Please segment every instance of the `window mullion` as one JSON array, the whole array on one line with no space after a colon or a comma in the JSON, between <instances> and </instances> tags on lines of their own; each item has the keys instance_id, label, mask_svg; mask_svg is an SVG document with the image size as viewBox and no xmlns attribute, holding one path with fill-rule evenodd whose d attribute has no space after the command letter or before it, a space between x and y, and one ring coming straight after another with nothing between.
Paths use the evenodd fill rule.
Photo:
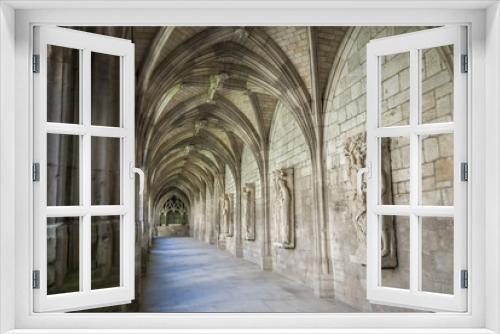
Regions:
<instances>
[{"instance_id":1,"label":"window mullion","mask_svg":"<svg viewBox=\"0 0 500 334\"><path fill-rule=\"evenodd\" d=\"M411 130L410 135L410 221L410 289L411 293L417 292L420 279L420 258L419 253L421 238L419 231L419 217L414 214L413 210L419 203L419 189L420 187L418 173L419 175L419 139L417 134L415 134L415 129L419 123L419 110L420 100L419 96L420 78L420 72L419 53L418 49L410 49L410 126Z\"/></svg>"},{"instance_id":2,"label":"window mullion","mask_svg":"<svg viewBox=\"0 0 500 334\"><path fill-rule=\"evenodd\" d=\"M91 120L91 51L87 48L83 50L82 83L82 122L83 126L90 130ZM81 253L83 254L82 268L81 269L83 285L83 291L90 294L91 288L91 218L89 211L83 216L83 232L82 243L80 246ZM90 209L91 201L91 134L88 130L82 137L82 167L83 171L82 175L83 191L82 197L83 201L83 206Z\"/></svg>"}]
</instances>

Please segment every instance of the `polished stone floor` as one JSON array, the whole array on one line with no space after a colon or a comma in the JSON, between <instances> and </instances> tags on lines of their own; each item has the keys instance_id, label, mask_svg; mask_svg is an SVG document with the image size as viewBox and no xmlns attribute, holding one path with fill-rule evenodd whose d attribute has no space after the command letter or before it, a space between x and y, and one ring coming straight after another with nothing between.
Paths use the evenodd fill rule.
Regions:
<instances>
[{"instance_id":1,"label":"polished stone floor","mask_svg":"<svg viewBox=\"0 0 500 334\"><path fill-rule=\"evenodd\" d=\"M192 238L155 238L147 275L143 287L144 295L142 312L319 312L359 312L355 309L338 301L327 299L320 299L314 296L312 290L293 280L270 271L263 271L256 265L223 251L219 251L215 246L206 244Z\"/></svg>"}]
</instances>

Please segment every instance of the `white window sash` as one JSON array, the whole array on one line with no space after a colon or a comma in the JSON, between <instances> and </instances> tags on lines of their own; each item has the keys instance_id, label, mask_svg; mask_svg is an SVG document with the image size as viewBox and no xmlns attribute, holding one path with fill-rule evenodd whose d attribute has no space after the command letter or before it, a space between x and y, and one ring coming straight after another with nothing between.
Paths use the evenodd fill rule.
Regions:
<instances>
[{"instance_id":1,"label":"white window sash","mask_svg":"<svg viewBox=\"0 0 500 334\"><path fill-rule=\"evenodd\" d=\"M34 100L35 120L34 161L40 163L40 182L34 183L34 240L35 244L34 261L34 270L40 270L40 288L33 290L35 312L71 311L92 308L107 305L129 303L134 297L134 285L135 197L134 192L135 180L129 178L129 161L134 162L135 143L134 110L134 45L126 40L62 28L41 26L35 27L34 46L35 54L40 54L40 73L34 74ZM47 123L47 45L55 45L80 50L80 124ZM79 256L80 292L47 295L47 217L80 217L79 230ZM47 206L47 133L78 135L80 139L79 159L80 163L80 206ZM121 126L116 128L91 125L91 69L91 52L97 52L121 57L120 77L121 87ZM91 290L91 216L120 215L120 287L95 290ZM120 189L121 205L113 205L95 206L91 205L91 136L121 138L121 157Z\"/></svg>"},{"instance_id":2,"label":"white window sash","mask_svg":"<svg viewBox=\"0 0 500 334\"><path fill-rule=\"evenodd\" d=\"M374 40L367 45L367 162L371 162L372 176L367 182L367 295L369 300L375 303L427 310L467 311L467 290L461 288L461 279L460 270L467 270L467 182L460 182L460 163L467 162L467 125L466 121L467 99L467 76L461 73L461 54L467 54L465 39L467 28L458 26L433 29ZM454 295L447 295L420 291L421 259L421 234L419 230L419 216L454 217ZM419 50L454 44L454 123L420 124L419 115L421 96L421 69L420 64L421 54ZM454 133L454 207L420 206L421 172L421 148L419 136L440 133ZM384 128L380 127L380 92L381 86L379 57L404 52L410 52L410 126ZM404 215L410 217L410 290L405 290L380 286L381 278L381 261L380 220L381 215ZM380 205L380 137L410 136L410 205Z\"/></svg>"}]
</instances>

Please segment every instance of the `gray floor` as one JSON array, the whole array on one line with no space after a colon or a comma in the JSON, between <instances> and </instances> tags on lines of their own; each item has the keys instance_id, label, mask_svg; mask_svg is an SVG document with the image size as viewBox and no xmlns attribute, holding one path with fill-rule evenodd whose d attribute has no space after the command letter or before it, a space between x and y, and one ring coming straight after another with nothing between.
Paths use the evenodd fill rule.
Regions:
<instances>
[{"instance_id":1,"label":"gray floor","mask_svg":"<svg viewBox=\"0 0 500 334\"><path fill-rule=\"evenodd\" d=\"M340 302L328 299L319 299L313 295L312 290L284 276L268 271L263 271L256 265L239 258L235 258L227 252L220 251L214 246L208 245L192 238L156 238L150 258L148 273L143 287L144 295L142 312L331 312L359 312L353 308Z\"/></svg>"}]
</instances>

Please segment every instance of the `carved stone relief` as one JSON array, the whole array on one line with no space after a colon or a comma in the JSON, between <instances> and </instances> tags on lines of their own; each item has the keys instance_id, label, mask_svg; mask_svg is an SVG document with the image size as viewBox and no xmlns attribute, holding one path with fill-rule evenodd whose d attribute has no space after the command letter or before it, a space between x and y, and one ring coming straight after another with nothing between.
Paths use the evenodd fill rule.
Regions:
<instances>
[{"instance_id":1,"label":"carved stone relief","mask_svg":"<svg viewBox=\"0 0 500 334\"><path fill-rule=\"evenodd\" d=\"M273 171L274 199L274 214L275 236L274 244L278 247L289 249L295 248L294 240L295 241L294 205L293 190L293 168L281 169Z\"/></svg>"},{"instance_id":2,"label":"carved stone relief","mask_svg":"<svg viewBox=\"0 0 500 334\"><path fill-rule=\"evenodd\" d=\"M228 79L229 78L229 74L225 72L222 72L218 74L220 75L213 75L209 77L210 81L210 86L208 90L207 97L207 103L210 104L216 104L216 99L215 101L214 96L217 91L221 91L223 88L224 81Z\"/></svg>"},{"instance_id":3,"label":"carved stone relief","mask_svg":"<svg viewBox=\"0 0 500 334\"><path fill-rule=\"evenodd\" d=\"M243 224L244 238L247 240L255 240L255 183L247 183L243 189Z\"/></svg>"},{"instance_id":4,"label":"carved stone relief","mask_svg":"<svg viewBox=\"0 0 500 334\"><path fill-rule=\"evenodd\" d=\"M248 36L248 32L245 28L247 27L241 26L237 26L239 27L235 27L235 36L237 41L241 43L244 43L246 40Z\"/></svg>"},{"instance_id":5,"label":"carved stone relief","mask_svg":"<svg viewBox=\"0 0 500 334\"><path fill-rule=\"evenodd\" d=\"M366 244L366 181L362 180L362 193L360 196L357 191L357 172L366 166L366 134L362 133L346 140L344 147L344 154L346 158L346 168L348 180L353 190L352 204L351 209L351 217L356 233L358 245L355 256L351 256L351 261L357 263L366 264L367 251ZM381 251L382 261L382 268L395 268L397 265L397 259L395 230L393 216L382 216ZM392 179L390 149L390 138L381 138L381 204L388 205L393 205L392 192Z\"/></svg>"},{"instance_id":6,"label":"carved stone relief","mask_svg":"<svg viewBox=\"0 0 500 334\"><path fill-rule=\"evenodd\" d=\"M231 206L231 202L229 196L229 194L225 194L223 199L222 202L222 225L223 233L226 237L230 235L231 215L232 210Z\"/></svg>"},{"instance_id":7,"label":"carved stone relief","mask_svg":"<svg viewBox=\"0 0 500 334\"><path fill-rule=\"evenodd\" d=\"M225 225L224 209L224 205L226 194L219 199L219 203L218 207L219 207L217 214L217 219L218 223L216 225L217 245L220 250L224 250L225 248L225 229L226 223Z\"/></svg>"}]
</instances>

